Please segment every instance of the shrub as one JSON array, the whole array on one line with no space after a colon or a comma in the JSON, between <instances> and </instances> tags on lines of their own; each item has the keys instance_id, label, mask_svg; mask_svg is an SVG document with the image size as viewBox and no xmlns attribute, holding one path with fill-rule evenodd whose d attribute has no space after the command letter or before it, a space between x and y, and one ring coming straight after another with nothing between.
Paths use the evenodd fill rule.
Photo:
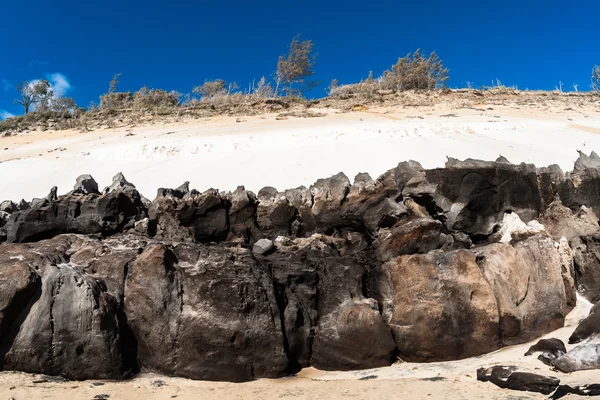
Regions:
<instances>
[{"instance_id":1,"label":"shrub","mask_svg":"<svg viewBox=\"0 0 600 400\"><path fill-rule=\"evenodd\" d=\"M448 78L448 70L434 51L426 58L418 48L413 55L409 54L402 58L399 58L397 63L392 66L391 70L385 71L381 81L381 85L383 89L389 89L398 92L409 90L432 90L441 86Z\"/></svg>"},{"instance_id":2,"label":"shrub","mask_svg":"<svg viewBox=\"0 0 600 400\"><path fill-rule=\"evenodd\" d=\"M133 107L138 110L153 110L176 107L180 104L182 95L179 92L173 91L168 92L160 89L148 89L147 87L143 87L133 95Z\"/></svg>"},{"instance_id":3,"label":"shrub","mask_svg":"<svg viewBox=\"0 0 600 400\"><path fill-rule=\"evenodd\" d=\"M208 80L201 85L193 88L192 92L196 94L202 98L210 98L221 95L227 94L226 83L223 79L218 79L210 81Z\"/></svg>"}]
</instances>

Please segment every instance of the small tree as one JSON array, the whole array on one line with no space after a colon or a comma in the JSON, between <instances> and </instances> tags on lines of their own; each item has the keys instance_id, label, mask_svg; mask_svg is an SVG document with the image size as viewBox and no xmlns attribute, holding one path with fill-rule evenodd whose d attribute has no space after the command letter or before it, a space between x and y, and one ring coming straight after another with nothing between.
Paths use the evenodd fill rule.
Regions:
<instances>
[{"instance_id":1,"label":"small tree","mask_svg":"<svg viewBox=\"0 0 600 400\"><path fill-rule=\"evenodd\" d=\"M20 93L21 99L14 99L14 103L23 106L26 114L30 112L31 107L41 102L45 102L52 97L52 92L50 83L46 80L39 80L31 82L24 82L16 85L16 90Z\"/></svg>"},{"instance_id":2,"label":"small tree","mask_svg":"<svg viewBox=\"0 0 600 400\"><path fill-rule=\"evenodd\" d=\"M313 81L309 82L305 80L314 74L313 69L316 63L317 55L313 53L314 43L310 40L300 40L300 34L292 39L290 45L288 54L279 57L276 70L274 74L275 84L275 96L279 95L279 91L282 84L287 86L284 88L287 93L293 92L293 84L299 84L303 86L298 90L301 92L312 87L318 83Z\"/></svg>"},{"instance_id":3,"label":"small tree","mask_svg":"<svg viewBox=\"0 0 600 400\"><path fill-rule=\"evenodd\" d=\"M591 83L591 87L593 91L596 91L600 90L600 66L596 65L593 69L592 72Z\"/></svg>"},{"instance_id":4,"label":"small tree","mask_svg":"<svg viewBox=\"0 0 600 400\"><path fill-rule=\"evenodd\" d=\"M383 78L381 83L384 89L390 89L399 92L407 90L432 90L444 84L448 77L448 70L434 51L426 58L418 48L412 56L409 52L404 58L399 58L397 63L393 65L391 69L384 72Z\"/></svg>"}]
</instances>

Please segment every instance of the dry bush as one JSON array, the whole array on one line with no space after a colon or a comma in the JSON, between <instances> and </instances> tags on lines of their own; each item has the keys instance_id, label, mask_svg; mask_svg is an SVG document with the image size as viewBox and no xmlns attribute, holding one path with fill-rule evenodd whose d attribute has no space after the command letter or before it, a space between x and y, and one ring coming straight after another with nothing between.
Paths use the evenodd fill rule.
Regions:
<instances>
[{"instance_id":1,"label":"dry bush","mask_svg":"<svg viewBox=\"0 0 600 400\"><path fill-rule=\"evenodd\" d=\"M391 70L385 71L381 80L381 84L382 88L400 92L408 90L432 90L442 86L448 78L448 70L434 51L426 58L418 48L412 56L409 52L404 58L399 58L397 63L392 66Z\"/></svg>"},{"instance_id":2,"label":"dry bush","mask_svg":"<svg viewBox=\"0 0 600 400\"><path fill-rule=\"evenodd\" d=\"M148 89L147 87L143 87L133 95L133 109L140 111L152 111L156 112L161 111L167 111L177 107L181 104L181 99L182 95L176 91L172 91L168 92L160 89Z\"/></svg>"},{"instance_id":3,"label":"dry bush","mask_svg":"<svg viewBox=\"0 0 600 400\"><path fill-rule=\"evenodd\" d=\"M131 108L133 101L133 94L130 92L115 92L111 93L107 93L100 96L100 101L98 106L99 110L106 110L113 111Z\"/></svg>"},{"instance_id":4,"label":"dry bush","mask_svg":"<svg viewBox=\"0 0 600 400\"><path fill-rule=\"evenodd\" d=\"M403 58L399 58L397 63L393 65L391 69L384 71L383 75L377 79L373 78L372 71L367 78L358 83L342 85L337 85L337 81L330 85L329 92L330 97L346 98L351 97L363 97L369 100L389 94L410 91L430 91L442 87L444 83L448 78L448 70L444 67L442 62L434 51L427 57L422 54L420 50L416 50L414 54L409 54Z\"/></svg>"}]
</instances>

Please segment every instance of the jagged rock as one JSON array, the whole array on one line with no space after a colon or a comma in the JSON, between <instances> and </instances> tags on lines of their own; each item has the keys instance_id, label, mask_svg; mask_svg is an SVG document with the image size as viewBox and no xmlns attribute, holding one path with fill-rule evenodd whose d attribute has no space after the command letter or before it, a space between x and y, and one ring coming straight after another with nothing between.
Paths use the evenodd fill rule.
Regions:
<instances>
[{"instance_id":1,"label":"jagged rock","mask_svg":"<svg viewBox=\"0 0 600 400\"><path fill-rule=\"evenodd\" d=\"M168 197L173 198L182 199L190 192L189 185L189 181L187 181L175 189L159 188L157 192L157 197Z\"/></svg>"},{"instance_id":2,"label":"jagged rock","mask_svg":"<svg viewBox=\"0 0 600 400\"><path fill-rule=\"evenodd\" d=\"M171 250L162 245L153 245L147 248L130 267L126 280L125 313L139 344L138 359L141 365L148 370L196 379L211 380L241 381L264 377L278 377L290 372L283 344L282 329L273 288L267 277L244 249L221 249L182 244ZM148 281L155 282L151 287L147 286Z\"/></svg>"},{"instance_id":3,"label":"jagged rock","mask_svg":"<svg viewBox=\"0 0 600 400\"><path fill-rule=\"evenodd\" d=\"M490 368L481 368L477 370L477 379L480 381L493 383L501 388L514 390L536 392L542 393L546 395L553 393L561 382L558 378L539 375L527 372L516 371L516 367L512 366L495 366Z\"/></svg>"},{"instance_id":4,"label":"jagged rock","mask_svg":"<svg viewBox=\"0 0 600 400\"><path fill-rule=\"evenodd\" d=\"M47 194L46 200L50 202L54 202L57 201L58 197L57 193L58 189L55 185L54 187L52 187L48 195Z\"/></svg>"},{"instance_id":5,"label":"jagged rock","mask_svg":"<svg viewBox=\"0 0 600 400\"><path fill-rule=\"evenodd\" d=\"M520 219L526 223L538 217L542 209L542 204L537 182L537 173L534 166L526 164L517 165L471 160L460 161L450 158L445 167L426 171L426 179L437 186L438 197L444 197L449 205L442 204L439 200L435 202L435 206L441 209L446 220L449 228L465 232L470 235L490 235L501 222L506 212L513 212L519 215Z\"/></svg>"},{"instance_id":6,"label":"jagged rock","mask_svg":"<svg viewBox=\"0 0 600 400\"><path fill-rule=\"evenodd\" d=\"M589 156L578 150L579 156L574 165L574 172L582 172L587 169L596 169L600 168L600 157L593 150Z\"/></svg>"},{"instance_id":7,"label":"jagged rock","mask_svg":"<svg viewBox=\"0 0 600 400\"><path fill-rule=\"evenodd\" d=\"M509 160L505 157L501 155L495 160L496 163L511 164Z\"/></svg>"},{"instance_id":8,"label":"jagged rock","mask_svg":"<svg viewBox=\"0 0 600 400\"><path fill-rule=\"evenodd\" d=\"M558 370L562 372L568 373L583 370L600 369L600 336L596 336L588 341L576 347L554 361L554 367Z\"/></svg>"},{"instance_id":9,"label":"jagged rock","mask_svg":"<svg viewBox=\"0 0 600 400\"><path fill-rule=\"evenodd\" d=\"M29 203L23 199L19 202L19 210L22 211L29 209L31 207L30 203Z\"/></svg>"},{"instance_id":10,"label":"jagged rock","mask_svg":"<svg viewBox=\"0 0 600 400\"><path fill-rule=\"evenodd\" d=\"M540 221L555 240L559 240L563 236L568 240L581 236L588 236L596 233L600 233L600 226L598 223L598 218L592 210L582 205L579 210L575 213L570 209L564 206L561 201L558 199L551 203L548 207L542 214Z\"/></svg>"},{"instance_id":11,"label":"jagged rock","mask_svg":"<svg viewBox=\"0 0 600 400\"><path fill-rule=\"evenodd\" d=\"M13 213L2 229L6 232L6 239L9 243L18 242L29 242L49 238L61 233L71 232L89 234L99 233L106 234L116 233L132 227L135 221L145 217L145 209L136 190L128 190L126 191L115 191L102 195L91 194L87 195L72 193L53 201L46 200L35 204L29 209L21 212Z\"/></svg>"},{"instance_id":12,"label":"jagged rock","mask_svg":"<svg viewBox=\"0 0 600 400\"><path fill-rule=\"evenodd\" d=\"M157 239L172 241L191 241L196 240L200 242L221 242L227 238L229 231L228 209L231 203L212 188L199 195L185 200L180 200L176 198L159 196L153 201L148 208L149 223L151 234Z\"/></svg>"},{"instance_id":13,"label":"jagged rock","mask_svg":"<svg viewBox=\"0 0 600 400\"><path fill-rule=\"evenodd\" d=\"M569 339L569 344L577 343L600 334L600 302L597 302L591 309L589 315L580 322Z\"/></svg>"},{"instance_id":14,"label":"jagged rock","mask_svg":"<svg viewBox=\"0 0 600 400\"><path fill-rule=\"evenodd\" d=\"M259 239L253 246L253 252L260 255L266 254L273 250L275 248L273 243L271 240L267 239Z\"/></svg>"},{"instance_id":15,"label":"jagged rock","mask_svg":"<svg viewBox=\"0 0 600 400\"><path fill-rule=\"evenodd\" d=\"M253 242L261 238L261 233L255 222L256 220L257 200L256 195L252 192L246 191L244 187L240 185L229 197L228 224L229 231L228 240L239 240L243 242Z\"/></svg>"},{"instance_id":16,"label":"jagged rock","mask_svg":"<svg viewBox=\"0 0 600 400\"><path fill-rule=\"evenodd\" d=\"M274 238L280 235L292 235L294 228L294 222L298 222L297 219L298 211L291 205L286 197L285 193L279 193L275 188L269 187L265 187L258 192L257 218L257 224L263 235L270 238ZM298 232L294 232L296 235Z\"/></svg>"},{"instance_id":17,"label":"jagged rock","mask_svg":"<svg viewBox=\"0 0 600 400\"><path fill-rule=\"evenodd\" d=\"M98 185L91 175L87 174L85 175L81 175L76 179L76 183L73 189L75 193L88 194L100 194L98 189Z\"/></svg>"},{"instance_id":18,"label":"jagged rock","mask_svg":"<svg viewBox=\"0 0 600 400\"><path fill-rule=\"evenodd\" d=\"M115 175L112 179L112 181L111 185L105 188L102 193L105 194L115 191L124 189L126 188L135 189L135 185L127 181L123 173L119 172L119 173Z\"/></svg>"},{"instance_id":19,"label":"jagged rock","mask_svg":"<svg viewBox=\"0 0 600 400\"><path fill-rule=\"evenodd\" d=\"M7 200L0 203L0 212L4 212L9 214L15 212L19 210L19 208L17 204L9 200Z\"/></svg>"}]
</instances>

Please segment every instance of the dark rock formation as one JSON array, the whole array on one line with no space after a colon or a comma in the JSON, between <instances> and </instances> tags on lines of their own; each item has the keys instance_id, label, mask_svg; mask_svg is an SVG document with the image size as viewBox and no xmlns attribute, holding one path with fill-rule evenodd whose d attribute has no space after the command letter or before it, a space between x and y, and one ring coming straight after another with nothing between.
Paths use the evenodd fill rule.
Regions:
<instances>
[{"instance_id":1,"label":"dark rock formation","mask_svg":"<svg viewBox=\"0 0 600 400\"><path fill-rule=\"evenodd\" d=\"M2 228L6 236L6 241L10 243L31 242L52 237L58 234L65 233L99 234L108 235L124 231L133 227L134 222L145 216L145 208L142 203L139 193L133 189L127 189L108 192L104 195L92 194L85 195L73 192L54 200L43 199L27 210L12 213Z\"/></svg>"},{"instance_id":2,"label":"dark rock formation","mask_svg":"<svg viewBox=\"0 0 600 400\"><path fill-rule=\"evenodd\" d=\"M600 170L593 156L581 159L574 173L566 175L553 166L538 170L531 165L449 159L446 168L425 171L416 161L405 162L374 180L367 174L357 174L353 184L341 173L311 185L281 192L268 187L255 194L240 186L233 192L190 190L188 181L176 189L160 189L152 203L143 198L121 173L100 195L91 176L81 176L72 192L58 197L56 188L45 198L21 205L1 203L0 244L0 367L63 376L74 379L123 377L140 369L196 379L240 381L288 375L310 365L330 371L388 366L397 358L418 361L452 360L483 354L505 346L526 342L562 326L566 315L576 303L575 287L594 302L600 292L600 228L592 207L600 202ZM545 360L566 371L597 366L599 359L595 339L569 352L537 344ZM559 384L546 378L513 371L497 371L494 379L505 386L545 392ZM596 335L596 312L577 328L573 341ZM547 230L533 220L541 219Z\"/></svg>"},{"instance_id":3,"label":"dark rock formation","mask_svg":"<svg viewBox=\"0 0 600 400\"><path fill-rule=\"evenodd\" d=\"M527 372L516 371L516 367L512 366L507 367L503 366L495 366L490 368L480 368L477 372L477 379L480 381L493 383L501 388L514 390L536 392L547 395L553 393L558 387L561 381L557 378L544 376Z\"/></svg>"},{"instance_id":4,"label":"dark rock formation","mask_svg":"<svg viewBox=\"0 0 600 400\"><path fill-rule=\"evenodd\" d=\"M85 174L86 175L81 175L76 179L76 183L73 190L75 193L88 194L100 194L98 189L98 185L91 175Z\"/></svg>"}]
</instances>

